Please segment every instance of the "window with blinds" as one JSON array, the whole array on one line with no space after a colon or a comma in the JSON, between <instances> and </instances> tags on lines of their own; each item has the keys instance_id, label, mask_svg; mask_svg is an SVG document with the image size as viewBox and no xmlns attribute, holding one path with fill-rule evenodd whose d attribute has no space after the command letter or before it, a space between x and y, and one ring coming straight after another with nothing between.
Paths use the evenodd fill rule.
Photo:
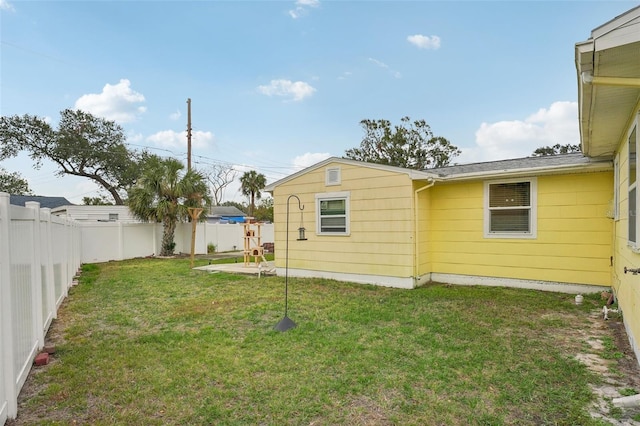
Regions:
<instances>
[{"instance_id":1,"label":"window with blinds","mask_svg":"<svg viewBox=\"0 0 640 426\"><path fill-rule=\"evenodd\" d=\"M491 182L485 183L485 236L490 237L535 237L535 178L524 181Z\"/></svg>"},{"instance_id":2,"label":"window with blinds","mask_svg":"<svg viewBox=\"0 0 640 426\"><path fill-rule=\"evenodd\" d=\"M349 235L349 192L340 192L338 193L316 194L317 212L317 235Z\"/></svg>"}]
</instances>

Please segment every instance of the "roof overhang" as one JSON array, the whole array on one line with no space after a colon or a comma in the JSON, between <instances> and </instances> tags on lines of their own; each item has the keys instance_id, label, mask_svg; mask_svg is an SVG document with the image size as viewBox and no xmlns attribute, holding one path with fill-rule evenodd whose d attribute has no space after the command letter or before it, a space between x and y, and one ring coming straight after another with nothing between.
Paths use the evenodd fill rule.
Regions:
<instances>
[{"instance_id":1,"label":"roof overhang","mask_svg":"<svg viewBox=\"0 0 640 426\"><path fill-rule=\"evenodd\" d=\"M582 152L589 157L612 157L628 126L631 118L640 101L640 5L617 17L592 31L591 38L575 45L575 59L578 83L579 121Z\"/></svg>"},{"instance_id":2,"label":"roof overhang","mask_svg":"<svg viewBox=\"0 0 640 426\"><path fill-rule=\"evenodd\" d=\"M297 172L268 185L264 189L264 191L273 194L274 189L279 186L302 175L330 164L335 163L362 167L366 167L396 173L407 174L411 180L426 181L433 181L438 179L437 175L429 172L403 168L399 167L370 163L342 158L336 157L331 157Z\"/></svg>"},{"instance_id":3,"label":"roof overhang","mask_svg":"<svg viewBox=\"0 0 640 426\"><path fill-rule=\"evenodd\" d=\"M605 159L595 160L585 164L574 164L545 166L514 169L494 170L481 172L461 173L440 177L438 182L457 182L475 180L498 179L507 179L525 177L566 174L587 173L592 173L612 170L613 164L611 160Z\"/></svg>"}]
</instances>

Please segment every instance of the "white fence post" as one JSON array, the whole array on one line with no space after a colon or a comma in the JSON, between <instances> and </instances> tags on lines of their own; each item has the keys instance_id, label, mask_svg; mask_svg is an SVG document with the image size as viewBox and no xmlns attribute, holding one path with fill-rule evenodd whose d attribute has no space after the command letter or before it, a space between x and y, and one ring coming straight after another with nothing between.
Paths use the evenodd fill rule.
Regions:
<instances>
[{"instance_id":1,"label":"white fence post","mask_svg":"<svg viewBox=\"0 0 640 426\"><path fill-rule=\"evenodd\" d=\"M0 385L3 391L0 395L4 395L5 402L0 399L0 409L4 408L4 417L13 418L17 415L17 389L15 375L12 309L10 248L11 244L10 237L10 229L9 194L0 192L0 343L0 368L2 372L3 381Z\"/></svg>"},{"instance_id":2,"label":"white fence post","mask_svg":"<svg viewBox=\"0 0 640 426\"><path fill-rule=\"evenodd\" d=\"M44 291L46 291L47 310L50 314L50 318L46 318L47 324L51 320L57 318L54 271L53 262L53 240L51 216L51 210L48 208L43 209L46 218L44 235L43 237L44 245L42 254L45 260L46 260L43 266L45 276L46 288Z\"/></svg>"},{"instance_id":3,"label":"white fence post","mask_svg":"<svg viewBox=\"0 0 640 426\"><path fill-rule=\"evenodd\" d=\"M33 316L35 317L33 323L33 334L37 340L38 349L44 348L44 336L42 308L42 272L41 274L42 265L41 246L42 242L41 238L40 213L40 202L29 201L25 203L25 207L31 209L34 217L33 226L33 256L31 262L32 304Z\"/></svg>"}]
</instances>

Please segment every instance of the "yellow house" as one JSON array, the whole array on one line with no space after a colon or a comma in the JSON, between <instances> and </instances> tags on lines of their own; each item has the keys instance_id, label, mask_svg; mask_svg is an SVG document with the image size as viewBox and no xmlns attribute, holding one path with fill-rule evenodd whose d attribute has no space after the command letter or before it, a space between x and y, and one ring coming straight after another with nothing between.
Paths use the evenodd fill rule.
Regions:
<instances>
[{"instance_id":1,"label":"yellow house","mask_svg":"<svg viewBox=\"0 0 640 426\"><path fill-rule=\"evenodd\" d=\"M448 167L423 171L418 171L336 158L328 159L268 186L274 197L275 244L280 251L286 245L287 201L289 199L289 275L320 277L405 288L412 288L431 281L460 284L509 286L571 292L598 291L611 286L613 164L610 160L593 159L578 153L558 156L535 157ZM301 226L305 227L306 241L291 237ZM281 274L285 262L283 256L277 256L276 266ZM289 197L293 194L299 197L302 211L295 199Z\"/></svg>"},{"instance_id":2,"label":"yellow house","mask_svg":"<svg viewBox=\"0 0 640 426\"><path fill-rule=\"evenodd\" d=\"M588 40L575 45L579 93L579 112L582 153L506 160L417 171L338 158L328 159L267 186L274 199L275 246L279 253L276 262L277 273L305 277L319 277L412 289L429 281L466 285L493 285L581 293L613 288L635 353L640 355L640 219L635 210L640 201L637 181L640 177L640 65L640 6L595 29ZM306 240L298 240L297 228L305 228Z\"/></svg>"},{"instance_id":3,"label":"yellow house","mask_svg":"<svg viewBox=\"0 0 640 426\"><path fill-rule=\"evenodd\" d=\"M612 269L611 284L615 292L619 306L623 312L628 335L636 354L640 358L640 275L636 275L640 265L640 225L637 210L639 195L637 184L639 173L638 154L640 147L640 7L636 7L593 30L589 39L575 45L575 57L578 80L580 133L583 152L590 157L612 158L614 163L612 217Z\"/></svg>"}]
</instances>

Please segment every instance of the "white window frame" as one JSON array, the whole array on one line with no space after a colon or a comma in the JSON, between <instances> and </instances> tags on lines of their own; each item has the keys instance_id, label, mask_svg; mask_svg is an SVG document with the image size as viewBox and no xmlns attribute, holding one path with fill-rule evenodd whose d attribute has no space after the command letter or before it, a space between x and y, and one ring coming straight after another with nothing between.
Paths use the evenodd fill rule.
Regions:
<instances>
[{"instance_id":1,"label":"white window frame","mask_svg":"<svg viewBox=\"0 0 640 426\"><path fill-rule=\"evenodd\" d=\"M350 191L342 191L340 192L320 193L315 195L316 205L316 234L319 236L350 236ZM335 200L338 199L345 199L345 232L325 232L321 231L321 201Z\"/></svg>"},{"instance_id":2,"label":"white window frame","mask_svg":"<svg viewBox=\"0 0 640 426\"><path fill-rule=\"evenodd\" d=\"M639 239L640 223L637 214L632 214L632 208L631 204L632 198L632 191L635 191L635 200L636 211L639 205L638 201L640 197L637 184L640 177L638 163L640 152L639 148L640 134L639 118L640 114L638 114L630 127L625 139L625 143L627 144L627 160L628 164L627 187L627 217L628 221L627 232L627 244L635 251L639 251L640 243ZM631 137L634 132L635 129L636 138L635 142L636 154L635 164L632 164L631 152L629 148L632 142ZM636 241L632 241L630 238L630 228L633 220L635 220L635 235ZM635 167L636 175L636 180L630 185L630 172L632 167Z\"/></svg>"},{"instance_id":3,"label":"white window frame","mask_svg":"<svg viewBox=\"0 0 640 426\"><path fill-rule=\"evenodd\" d=\"M490 181L484 182L484 238L498 238L503 239L507 238L516 239L533 239L537 238L537 178L533 177L526 178ZM528 206L530 213L529 217L530 221L529 232L494 232L490 231L491 215L491 210L489 205L490 197L490 186L498 184L520 183L527 182L530 184L530 206ZM520 206L517 208L528 208L525 206Z\"/></svg>"}]
</instances>

